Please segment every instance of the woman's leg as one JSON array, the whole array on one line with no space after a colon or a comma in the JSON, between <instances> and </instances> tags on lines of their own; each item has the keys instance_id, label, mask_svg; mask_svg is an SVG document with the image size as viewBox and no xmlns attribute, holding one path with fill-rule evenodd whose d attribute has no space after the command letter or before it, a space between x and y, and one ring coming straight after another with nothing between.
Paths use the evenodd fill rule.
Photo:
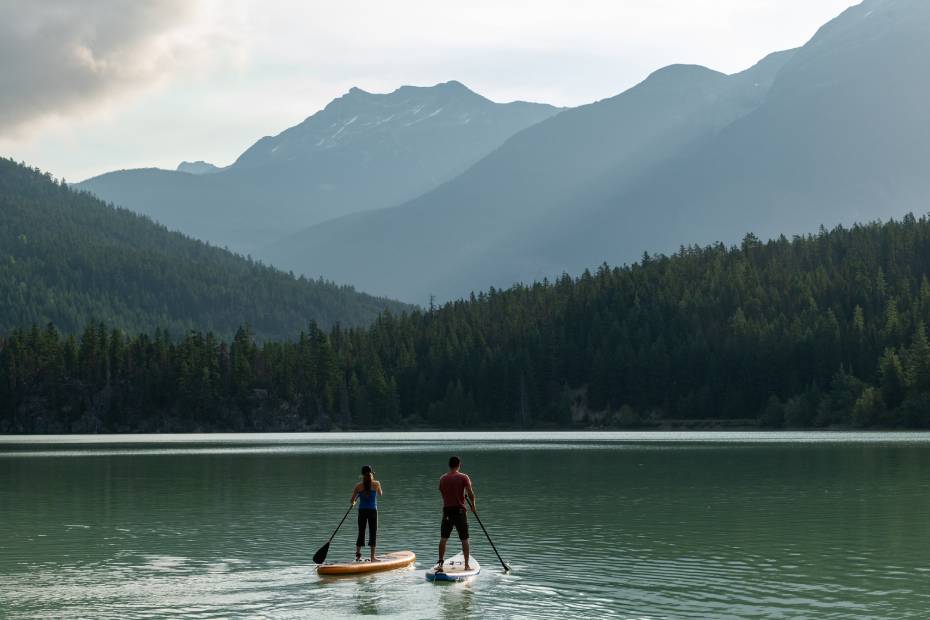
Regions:
<instances>
[{"instance_id":1,"label":"woman's leg","mask_svg":"<svg viewBox=\"0 0 930 620\"><path fill-rule=\"evenodd\" d=\"M361 556L361 548L364 544L364 539L366 519L363 510L358 510L358 534L356 542L356 560L360 560Z\"/></svg>"},{"instance_id":2,"label":"woman's leg","mask_svg":"<svg viewBox=\"0 0 930 620\"><path fill-rule=\"evenodd\" d=\"M376 561L376 547L378 523L378 514L377 510L372 510L370 514L368 522L369 534L370 557L372 562Z\"/></svg>"}]
</instances>

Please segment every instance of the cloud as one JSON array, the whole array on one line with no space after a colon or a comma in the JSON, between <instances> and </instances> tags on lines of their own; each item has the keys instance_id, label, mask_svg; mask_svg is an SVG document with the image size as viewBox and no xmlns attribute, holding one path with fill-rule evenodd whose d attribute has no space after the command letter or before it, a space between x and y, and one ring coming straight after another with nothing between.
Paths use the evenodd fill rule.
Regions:
<instances>
[{"instance_id":1,"label":"cloud","mask_svg":"<svg viewBox=\"0 0 930 620\"><path fill-rule=\"evenodd\" d=\"M158 82L176 69L187 53L197 48L197 37L193 28L198 20L198 6L189 0L149 0L142 2L131 0L52 0L32 1L0 0L0 135L19 133L33 123L47 118L85 111L110 99Z\"/></svg>"}]
</instances>

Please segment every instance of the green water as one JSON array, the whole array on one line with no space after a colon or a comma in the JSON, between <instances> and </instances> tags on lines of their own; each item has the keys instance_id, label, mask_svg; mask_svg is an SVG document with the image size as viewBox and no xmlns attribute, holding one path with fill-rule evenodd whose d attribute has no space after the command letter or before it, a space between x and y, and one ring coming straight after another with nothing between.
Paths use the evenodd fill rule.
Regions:
<instances>
[{"instance_id":1,"label":"green water","mask_svg":"<svg viewBox=\"0 0 930 620\"><path fill-rule=\"evenodd\" d=\"M930 608L930 436L918 434L781 434L570 433L490 434L436 434L294 435L77 438L0 438L0 618L219 618L224 617L329 618L374 614L405 618L459 617L603 618L926 618ZM358 577L319 578L310 559L343 514L360 464L372 463L386 490L381 502L381 550L411 549L419 555L416 568ZM482 574L469 584L434 585L424 581L423 570L435 557L439 525L438 478L452 452L460 454L478 492L481 516L514 572L503 576L476 522L472 519L474 553L482 562ZM348 560L355 549L351 517L332 545L330 560Z\"/></svg>"}]
</instances>

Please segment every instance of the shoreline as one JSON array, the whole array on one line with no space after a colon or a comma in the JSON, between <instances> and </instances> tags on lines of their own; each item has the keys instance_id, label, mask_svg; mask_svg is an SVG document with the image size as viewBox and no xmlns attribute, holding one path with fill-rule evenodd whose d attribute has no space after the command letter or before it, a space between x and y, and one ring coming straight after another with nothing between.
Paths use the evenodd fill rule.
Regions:
<instances>
[{"instance_id":1,"label":"shoreline","mask_svg":"<svg viewBox=\"0 0 930 620\"><path fill-rule=\"evenodd\" d=\"M245 445L302 444L333 444L369 438L389 444L408 441L475 441L516 440L541 443L557 443L567 441L598 441L635 443L639 441L676 442L720 440L737 443L742 440L780 443L794 441L803 442L814 438L859 439L863 440L900 439L930 437L930 429L875 429L869 430L832 428L826 429L584 429L565 430L545 429L504 429L457 431L420 429L416 430L315 431L275 432L131 433L65 434L0 434L0 453L4 447L39 445L118 445L175 444L187 446L233 444Z\"/></svg>"}]
</instances>

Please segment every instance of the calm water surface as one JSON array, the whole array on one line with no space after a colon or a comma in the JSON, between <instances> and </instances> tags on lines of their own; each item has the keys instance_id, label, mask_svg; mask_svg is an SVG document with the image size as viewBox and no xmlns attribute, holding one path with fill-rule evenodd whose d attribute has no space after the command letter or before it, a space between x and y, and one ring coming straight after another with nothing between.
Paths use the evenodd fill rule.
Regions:
<instances>
[{"instance_id":1,"label":"calm water surface","mask_svg":"<svg viewBox=\"0 0 930 620\"><path fill-rule=\"evenodd\" d=\"M223 435L89 437L0 437L0 617L9 618L337 618L360 615L384 615L402 618L520 617L545 618L927 618L930 608L930 436L921 434L559 433ZM381 550L411 549L419 555L416 568L361 577L319 578L310 559L344 513L360 464L372 463L386 490L381 502ZM482 562L482 575L470 584L433 585L425 581L422 570L435 558L439 521L437 479L450 452L460 454L478 492L481 516L514 572L505 576L473 519L473 551ZM331 560L351 559L355 536L351 517L330 548Z\"/></svg>"}]
</instances>

